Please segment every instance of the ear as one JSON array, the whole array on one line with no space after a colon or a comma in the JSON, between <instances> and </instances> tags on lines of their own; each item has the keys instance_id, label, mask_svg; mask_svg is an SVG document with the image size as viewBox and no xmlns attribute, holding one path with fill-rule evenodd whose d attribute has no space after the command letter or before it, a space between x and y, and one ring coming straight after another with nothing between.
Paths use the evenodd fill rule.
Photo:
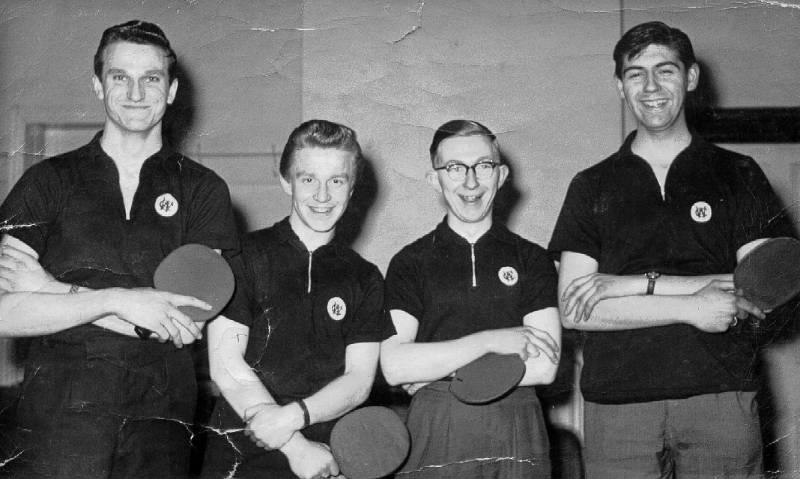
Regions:
<instances>
[{"instance_id":1,"label":"ear","mask_svg":"<svg viewBox=\"0 0 800 479\"><path fill-rule=\"evenodd\" d=\"M617 89L620 97L623 100L625 100L625 96L624 92L623 83L621 79L615 76Z\"/></svg>"},{"instance_id":2,"label":"ear","mask_svg":"<svg viewBox=\"0 0 800 479\"><path fill-rule=\"evenodd\" d=\"M694 91L697 87L699 83L700 71L699 65L696 62L689 67L687 71L687 91Z\"/></svg>"},{"instance_id":3,"label":"ear","mask_svg":"<svg viewBox=\"0 0 800 479\"><path fill-rule=\"evenodd\" d=\"M167 104L170 105L174 102L178 88L178 79L176 78L174 79L173 79L169 87L168 95L167 100Z\"/></svg>"},{"instance_id":4,"label":"ear","mask_svg":"<svg viewBox=\"0 0 800 479\"><path fill-rule=\"evenodd\" d=\"M92 75L92 84L93 90L98 99L104 100L104 92L102 83L96 75Z\"/></svg>"},{"instance_id":5,"label":"ear","mask_svg":"<svg viewBox=\"0 0 800 479\"><path fill-rule=\"evenodd\" d=\"M508 177L510 170L506 164L502 164L498 166L499 171L498 172L498 184L497 188L500 189L503 185Z\"/></svg>"},{"instance_id":6,"label":"ear","mask_svg":"<svg viewBox=\"0 0 800 479\"><path fill-rule=\"evenodd\" d=\"M281 175L280 174L279 178L282 189L287 195L292 196L292 187L290 183Z\"/></svg>"},{"instance_id":7,"label":"ear","mask_svg":"<svg viewBox=\"0 0 800 479\"><path fill-rule=\"evenodd\" d=\"M442 189L441 185L439 181L439 177L437 172L433 170L429 170L426 174L426 180L437 192L441 193Z\"/></svg>"}]
</instances>

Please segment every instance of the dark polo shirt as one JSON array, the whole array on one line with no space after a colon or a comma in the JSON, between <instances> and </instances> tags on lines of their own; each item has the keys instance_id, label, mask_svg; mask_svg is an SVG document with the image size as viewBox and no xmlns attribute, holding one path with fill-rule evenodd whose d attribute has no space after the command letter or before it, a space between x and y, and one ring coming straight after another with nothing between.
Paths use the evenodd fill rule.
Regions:
<instances>
[{"instance_id":1,"label":"dark polo shirt","mask_svg":"<svg viewBox=\"0 0 800 479\"><path fill-rule=\"evenodd\" d=\"M650 164L630 151L635 132L630 135L617 153L576 175L570 185L548 249L557 257L563 250L581 253L596 259L600 273L617 275L640 274L653 270L666 274L685 276L732 273L736 265L736 252L743 245L758 238L793 235L791 228L763 172L751 158L715 146L694 135L691 144L676 157L669 170L663 198ZM586 333L581 389L587 400L603 403L622 403L687 397L699 394L756 389L755 368L757 354L750 338L735 331L719 334L705 333L686 324L634 330Z\"/></svg>"},{"instance_id":2,"label":"dark polo shirt","mask_svg":"<svg viewBox=\"0 0 800 479\"><path fill-rule=\"evenodd\" d=\"M435 342L456 339L482 330L522 326L525 314L557 305L557 275L553 264L543 248L511 232L504 226L495 222L489 231L472 244L452 230L444 220L435 230L402 249L390 262L386 279L386 310L390 311L394 309L403 310L419 320L416 342Z\"/></svg>"},{"instance_id":3,"label":"dark polo shirt","mask_svg":"<svg viewBox=\"0 0 800 479\"><path fill-rule=\"evenodd\" d=\"M38 253L43 267L61 281L97 289L112 287L152 287L154 272L161 260L173 250L186 243L199 243L228 252L238 249L238 242L228 189L223 180L211 170L166 147L147 159L141 169L140 182L131 207L130 218L126 220L117 167L101 147L99 133L90 143L81 148L43 161L29 168L11 191L0 209L0 218L5 232L24 242ZM89 337L104 336L119 338L117 334L92 325L83 325L50 336L64 340L81 342Z\"/></svg>"},{"instance_id":4,"label":"dark polo shirt","mask_svg":"<svg viewBox=\"0 0 800 479\"><path fill-rule=\"evenodd\" d=\"M279 404L311 395L344 373L346 347L354 343L382 341L395 333L383 310L383 278L378 269L351 249L335 241L309 252L293 231L287 218L269 228L250 233L243 240L242 253L232 261L237 281L237 288L233 300L221 314L250 328L245 358Z\"/></svg>"}]
</instances>

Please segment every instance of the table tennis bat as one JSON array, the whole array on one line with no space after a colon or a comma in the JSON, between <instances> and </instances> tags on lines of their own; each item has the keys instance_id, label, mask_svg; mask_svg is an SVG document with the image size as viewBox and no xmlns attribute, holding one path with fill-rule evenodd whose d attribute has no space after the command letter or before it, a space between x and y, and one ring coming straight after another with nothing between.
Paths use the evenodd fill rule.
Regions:
<instances>
[{"instance_id":1,"label":"table tennis bat","mask_svg":"<svg viewBox=\"0 0 800 479\"><path fill-rule=\"evenodd\" d=\"M352 411L341 418L333 427L330 438L330 448L342 474L349 479L376 479L389 475L402 465L406 458L410 445L409 433L402 419L389 408L377 406L369 406Z\"/></svg>"},{"instance_id":2,"label":"table tennis bat","mask_svg":"<svg viewBox=\"0 0 800 479\"><path fill-rule=\"evenodd\" d=\"M517 386L525 374L526 368L524 361L516 354L502 354L489 353L477 359L457 370L450 384L450 392L461 401L468 404L484 404L500 398Z\"/></svg>"},{"instance_id":3,"label":"table tennis bat","mask_svg":"<svg viewBox=\"0 0 800 479\"><path fill-rule=\"evenodd\" d=\"M751 251L740 260L734 272L734 284L737 289L741 289L744 297L763 310L771 310L782 305L800 293L800 240L788 237L780 237L766 240Z\"/></svg>"},{"instance_id":4,"label":"table tennis bat","mask_svg":"<svg viewBox=\"0 0 800 479\"><path fill-rule=\"evenodd\" d=\"M155 289L198 298L213 306L209 311L191 306L180 306L179 309L193 320L199 322L206 321L218 315L230 299L234 291L235 283L233 274L226 260L214 250L204 245L198 244L186 244L174 250L161 261L154 274L153 280ZM150 337L151 331L138 326L134 328L137 334L144 339Z\"/></svg>"}]
</instances>

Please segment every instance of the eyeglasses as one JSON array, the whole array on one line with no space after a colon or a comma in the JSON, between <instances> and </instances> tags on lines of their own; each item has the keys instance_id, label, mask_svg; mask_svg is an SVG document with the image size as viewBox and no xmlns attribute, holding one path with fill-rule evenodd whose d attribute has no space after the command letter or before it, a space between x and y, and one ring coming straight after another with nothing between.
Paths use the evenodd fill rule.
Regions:
<instances>
[{"instance_id":1,"label":"eyeglasses","mask_svg":"<svg viewBox=\"0 0 800 479\"><path fill-rule=\"evenodd\" d=\"M432 168L438 171L445 170L451 180L458 182L465 181L468 170L472 170L475 174L476 179L481 180L485 180L491 178L496 167L500 165L500 163L488 161L481 161L470 166L459 162L451 162L443 166Z\"/></svg>"}]
</instances>

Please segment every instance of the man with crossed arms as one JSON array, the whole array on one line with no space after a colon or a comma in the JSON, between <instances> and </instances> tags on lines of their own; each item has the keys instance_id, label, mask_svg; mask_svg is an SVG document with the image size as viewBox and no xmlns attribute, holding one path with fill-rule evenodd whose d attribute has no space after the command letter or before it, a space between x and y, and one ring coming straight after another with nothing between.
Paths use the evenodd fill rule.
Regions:
<instances>
[{"instance_id":1,"label":"man with crossed arms","mask_svg":"<svg viewBox=\"0 0 800 479\"><path fill-rule=\"evenodd\" d=\"M162 118L177 94L176 57L162 29L151 23L135 20L106 29L94 58L93 90L107 112L104 127L89 144L77 150L41 162L28 169L0 207L6 229L0 263L0 335L32 338L12 442L19 446L18 455L4 467L16 477L67 477L82 478L137 477L181 478L189 475L190 438L197 390L192 356L185 346L200 337L201 327L180 311L179 306L211 307L198 299L152 290L152 275L162 258L185 243L200 243L223 252L239 247L227 186L218 175L169 148L162 140ZM159 341L140 339L134 331L135 325L153 332Z\"/></svg>"},{"instance_id":2,"label":"man with crossed arms","mask_svg":"<svg viewBox=\"0 0 800 479\"><path fill-rule=\"evenodd\" d=\"M700 74L688 36L658 21L635 26L621 37L614 50L616 85L638 124L617 153L575 176L570 186L548 249L560 257L559 288L563 327L585 331L584 362L581 383L585 404L585 459L588 478L650 477L761 477L762 451L756 399L756 348L741 322L764 318L764 312L735 292L731 274L739 260L767 237L791 235L791 230L767 179L752 159L707 143L687 127L684 108L687 95L697 87Z\"/></svg>"}]
</instances>

